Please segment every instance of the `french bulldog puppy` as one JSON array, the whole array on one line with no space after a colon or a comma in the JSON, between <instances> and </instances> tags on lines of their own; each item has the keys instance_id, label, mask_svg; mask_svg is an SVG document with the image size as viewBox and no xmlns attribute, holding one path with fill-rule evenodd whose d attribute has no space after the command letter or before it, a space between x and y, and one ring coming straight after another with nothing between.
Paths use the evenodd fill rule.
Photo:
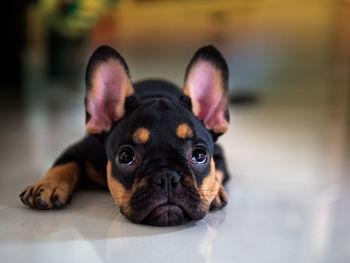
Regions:
<instances>
[{"instance_id":1,"label":"french bulldog puppy","mask_svg":"<svg viewBox=\"0 0 350 263\"><path fill-rule=\"evenodd\" d=\"M222 149L216 143L219 136L226 132L229 126L228 96L228 68L224 59L217 49L212 46L204 46L197 51L190 62L185 74L184 86L182 90L167 81L155 80L144 81L132 84L127 64L118 52L107 46L101 46L92 55L88 63L86 73L86 92L85 103L87 136L77 143L71 146L62 154L39 182L29 186L20 194L20 198L25 205L37 209L62 209L70 200L74 189L88 182L107 187L123 215L133 222L158 226L180 225L192 220L200 220L212 209L217 209L225 206L228 200L223 185L229 178L225 163Z\"/></svg>"}]
</instances>

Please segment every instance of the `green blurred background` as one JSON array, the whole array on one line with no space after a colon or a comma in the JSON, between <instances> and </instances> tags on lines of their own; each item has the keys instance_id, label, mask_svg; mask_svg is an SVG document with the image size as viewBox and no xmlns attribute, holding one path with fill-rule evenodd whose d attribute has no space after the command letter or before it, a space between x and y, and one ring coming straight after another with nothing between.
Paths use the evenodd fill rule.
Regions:
<instances>
[{"instance_id":1,"label":"green blurred background","mask_svg":"<svg viewBox=\"0 0 350 263\"><path fill-rule=\"evenodd\" d=\"M108 44L119 50L125 57L129 65L134 80L146 77L164 77L182 85L184 68L193 52L200 46L211 43L217 46L224 54L228 61L231 75L230 88L232 92L257 93L263 98L266 89L298 89L309 81L328 81L335 72L345 71L349 63L350 1L322 0L308 0L302 1L254 0L250 1L236 0L165 0L161 1L143 0L26 0L5 4L3 21L2 60L5 66L2 72L3 90L16 95L22 99L34 74L37 82L46 89L58 82L78 89L82 87L82 82L87 58L98 45ZM310 95L316 92L338 92L323 89L315 86Z\"/></svg>"}]
</instances>

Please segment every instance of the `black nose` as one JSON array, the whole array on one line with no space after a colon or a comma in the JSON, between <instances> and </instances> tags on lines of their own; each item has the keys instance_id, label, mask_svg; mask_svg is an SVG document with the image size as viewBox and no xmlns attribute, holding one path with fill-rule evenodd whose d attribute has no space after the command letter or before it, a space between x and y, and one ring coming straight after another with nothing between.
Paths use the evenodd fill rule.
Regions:
<instances>
[{"instance_id":1,"label":"black nose","mask_svg":"<svg viewBox=\"0 0 350 263\"><path fill-rule=\"evenodd\" d=\"M151 179L153 183L158 185L163 188L168 187L172 189L175 189L179 185L181 178L179 174L177 172L173 171L161 171L152 176Z\"/></svg>"}]
</instances>

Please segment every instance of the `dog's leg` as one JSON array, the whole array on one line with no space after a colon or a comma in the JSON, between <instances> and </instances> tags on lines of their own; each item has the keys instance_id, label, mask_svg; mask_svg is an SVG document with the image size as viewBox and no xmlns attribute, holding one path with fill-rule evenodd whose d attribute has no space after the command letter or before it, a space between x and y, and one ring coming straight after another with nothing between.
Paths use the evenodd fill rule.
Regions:
<instances>
[{"instance_id":1,"label":"dog's leg","mask_svg":"<svg viewBox=\"0 0 350 263\"><path fill-rule=\"evenodd\" d=\"M78 181L79 173L80 169L78 163L74 161L71 161L64 164L54 166L50 169L48 171L43 179L36 183L27 187L21 194L20 197L24 204L33 208L40 209L58 209L62 208L65 204L69 202L70 197Z\"/></svg>"},{"instance_id":2,"label":"dog's leg","mask_svg":"<svg viewBox=\"0 0 350 263\"><path fill-rule=\"evenodd\" d=\"M223 186L229 179L229 174L227 170L224 156L222 148L219 145L215 144L214 149L214 158L216 174L216 178L219 182L220 183L220 187L217 195L212 202L210 206L210 210L218 209L223 207L227 204L228 200L228 198L225 190Z\"/></svg>"},{"instance_id":3,"label":"dog's leg","mask_svg":"<svg viewBox=\"0 0 350 263\"><path fill-rule=\"evenodd\" d=\"M96 168L96 162L100 161L100 168L105 169L106 159L103 147L98 141L90 136L88 136L80 142L68 148L56 161L53 166L39 182L29 186L20 194L20 198L23 203L28 206L37 209L61 209L70 201L73 191L78 184L83 184L88 181L96 182L95 178L103 182L103 173L99 173L96 171L102 170ZM97 178L97 174L101 174L101 177Z\"/></svg>"}]
</instances>

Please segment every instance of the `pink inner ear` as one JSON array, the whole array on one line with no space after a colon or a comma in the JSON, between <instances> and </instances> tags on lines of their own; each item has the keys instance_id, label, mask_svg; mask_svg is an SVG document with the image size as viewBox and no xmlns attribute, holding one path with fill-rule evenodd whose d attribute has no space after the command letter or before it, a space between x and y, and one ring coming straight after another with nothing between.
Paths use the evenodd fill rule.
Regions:
<instances>
[{"instance_id":1,"label":"pink inner ear","mask_svg":"<svg viewBox=\"0 0 350 263\"><path fill-rule=\"evenodd\" d=\"M224 89L220 72L211 64L205 61L199 61L191 70L186 84L190 91L190 95L194 108L195 115L205 124L208 129L212 129L215 132L222 132L226 131L228 124L224 116L227 100L224 93Z\"/></svg>"},{"instance_id":2,"label":"pink inner ear","mask_svg":"<svg viewBox=\"0 0 350 263\"><path fill-rule=\"evenodd\" d=\"M109 131L113 122L118 120L123 116L124 102L126 96L127 90L131 85L130 81L123 67L117 62L113 60L108 61L108 62L98 66L98 68L94 74L92 81L92 87L88 95L88 100L87 109L92 118L88 121L87 126L88 131L94 133L100 133L103 131Z\"/></svg>"}]
</instances>

